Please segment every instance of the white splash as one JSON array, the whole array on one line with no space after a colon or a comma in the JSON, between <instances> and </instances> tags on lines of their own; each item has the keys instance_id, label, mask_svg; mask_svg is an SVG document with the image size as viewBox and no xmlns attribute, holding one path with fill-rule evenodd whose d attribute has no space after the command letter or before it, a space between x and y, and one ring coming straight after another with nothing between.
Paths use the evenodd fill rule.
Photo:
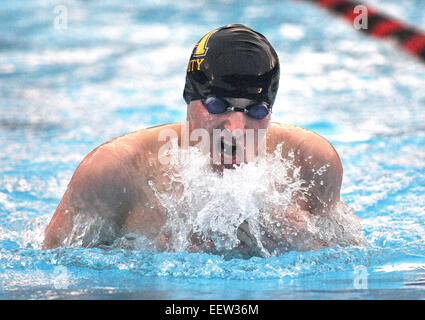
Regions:
<instances>
[{"instance_id":1,"label":"white splash","mask_svg":"<svg viewBox=\"0 0 425 320\"><path fill-rule=\"evenodd\" d=\"M209 157L202 155L197 148L179 149L175 141L171 151L169 169L166 174L170 180L169 188L161 193L151 184L160 203L167 210L167 221L161 232L168 238L168 251L207 251L220 253L235 249L249 251L248 255L273 256L289 250L310 250L333 245L359 244L363 239L363 231L358 218L354 215L353 210L343 203L338 203L334 211L325 216L313 216L304 212L297 215L295 222L285 214L294 202L295 195L302 198L308 193L309 186L300 178L300 168L294 166L294 154L290 153L288 159L281 159L281 146L272 155L238 166L234 169L224 169L222 174L212 171L209 162Z\"/></svg>"}]
</instances>

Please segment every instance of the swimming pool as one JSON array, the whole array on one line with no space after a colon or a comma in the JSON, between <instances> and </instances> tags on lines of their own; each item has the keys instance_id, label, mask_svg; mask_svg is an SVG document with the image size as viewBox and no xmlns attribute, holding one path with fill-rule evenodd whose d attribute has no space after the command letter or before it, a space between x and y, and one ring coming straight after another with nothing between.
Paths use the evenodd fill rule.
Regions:
<instances>
[{"instance_id":1,"label":"swimming pool","mask_svg":"<svg viewBox=\"0 0 425 320\"><path fill-rule=\"evenodd\" d=\"M293 1L152 1L119 3L115 1L36 1L27 2L1 2L0 7L0 223L0 299L103 298L176 299L423 299L425 295L425 82L425 66L388 43L368 38L354 31L351 26L310 4ZM279 54L282 66L280 87L273 114L274 121L293 124L314 130L332 142L341 157L344 168L342 199L353 208L362 221L368 243L361 247L334 247L311 252L293 252L269 258L224 259L220 256L182 252L153 254L144 251L62 248L49 251L41 250L44 229L58 204L75 169L86 154L106 140L145 127L162 123L184 121L186 108L182 96L186 64L194 43L209 30L230 23L243 23L266 35ZM425 5L423 1L370 0L369 3L411 24L425 28Z\"/></svg>"}]
</instances>

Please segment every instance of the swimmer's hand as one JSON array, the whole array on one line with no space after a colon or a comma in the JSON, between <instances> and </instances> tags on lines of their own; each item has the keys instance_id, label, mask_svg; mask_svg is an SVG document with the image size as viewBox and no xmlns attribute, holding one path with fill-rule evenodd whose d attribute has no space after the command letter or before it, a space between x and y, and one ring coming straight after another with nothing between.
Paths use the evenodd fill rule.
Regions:
<instances>
[{"instance_id":1,"label":"swimmer's hand","mask_svg":"<svg viewBox=\"0 0 425 320\"><path fill-rule=\"evenodd\" d=\"M313 223L314 217L309 211L303 210L295 205L291 205L285 210L283 214L274 212L271 218L274 224L273 233L275 241L283 243L291 250L304 251L317 250L326 246L317 236L317 231Z\"/></svg>"},{"instance_id":2,"label":"swimmer's hand","mask_svg":"<svg viewBox=\"0 0 425 320\"><path fill-rule=\"evenodd\" d=\"M299 209L294 205L287 208L283 213L277 207L273 210L269 208L268 213L263 212L263 218L260 224L260 234L255 237L251 232L247 221L245 221L238 227L238 238L244 246L264 252L265 250L269 254L277 254L292 250L301 251L317 250L326 246L317 237L312 223L313 217L309 211Z\"/></svg>"},{"instance_id":3,"label":"swimmer's hand","mask_svg":"<svg viewBox=\"0 0 425 320\"><path fill-rule=\"evenodd\" d=\"M238 227L237 232L237 236L241 243L247 246L252 248L257 246L257 241L253 235L251 233L249 229L249 226L246 220Z\"/></svg>"}]
</instances>

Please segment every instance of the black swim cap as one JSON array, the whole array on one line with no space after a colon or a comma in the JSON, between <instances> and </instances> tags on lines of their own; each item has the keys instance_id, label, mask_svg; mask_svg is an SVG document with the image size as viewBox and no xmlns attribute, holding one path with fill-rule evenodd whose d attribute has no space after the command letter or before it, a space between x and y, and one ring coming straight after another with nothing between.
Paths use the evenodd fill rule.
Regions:
<instances>
[{"instance_id":1,"label":"black swim cap","mask_svg":"<svg viewBox=\"0 0 425 320\"><path fill-rule=\"evenodd\" d=\"M190 58L187 70L185 86L183 96L188 105L192 100L204 99L210 96L222 97L245 98L268 103L272 107L278 90L280 70L278 56L268 40L261 34L241 24L232 24L210 31L197 43Z\"/></svg>"}]
</instances>

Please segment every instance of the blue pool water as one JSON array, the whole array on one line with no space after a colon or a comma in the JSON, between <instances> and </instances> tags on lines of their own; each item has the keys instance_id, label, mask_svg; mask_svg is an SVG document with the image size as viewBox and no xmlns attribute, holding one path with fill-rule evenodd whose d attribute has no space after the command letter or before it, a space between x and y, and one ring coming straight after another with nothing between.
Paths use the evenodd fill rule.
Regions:
<instances>
[{"instance_id":1,"label":"blue pool water","mask_svg":"<svg viewBox=\"0 0 425 320\"><path fill-rule=\"evenodd\" d=\"M299 1L170 1L68 1L1 1L0 9L0 299L101 298L176 299L425 299L425 65L395 48L392 44L365 37L343 21L310 4ZM351 206L362 221L368 244L357 247L335 247L309 252L292 252L270 258L226 259L220 256L185 252L169 253L150 253L142 250L65 248L41 251L43 232L60 200L75 169L86 154L105 141L122 134L162 123L184 121L186 108L182 96L186 64L194 43L209 30L229 23L243 23L266 35L279 54L282 66L280 90L274 107L273 120L314 130L332 142L341 157L344 168L342 200ZM425 1L369 0L368 3L425 30Z\"/></svg>"}]
</instances>

